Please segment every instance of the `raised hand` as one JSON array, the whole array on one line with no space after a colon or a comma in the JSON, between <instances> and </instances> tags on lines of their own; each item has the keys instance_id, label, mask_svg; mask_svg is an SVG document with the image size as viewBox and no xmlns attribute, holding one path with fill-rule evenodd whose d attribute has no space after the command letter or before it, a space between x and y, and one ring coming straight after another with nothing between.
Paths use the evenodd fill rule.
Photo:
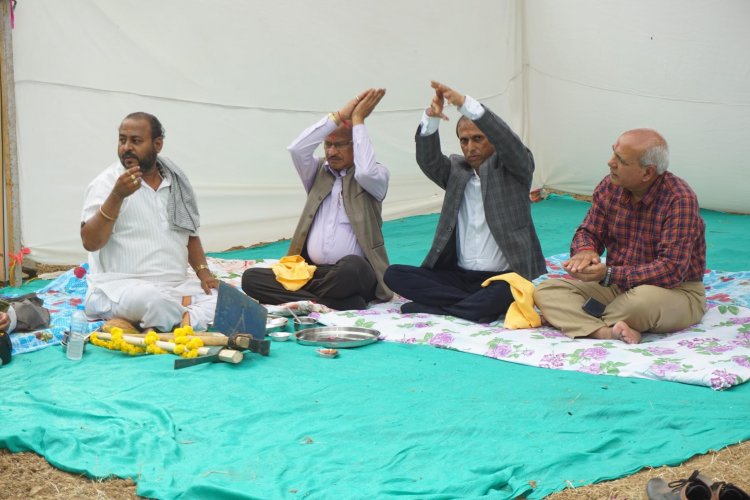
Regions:
<instances>
[{"instance_id":1,"label":"raised hand","mask_svg":"<svg viewBox=\"0 0 750 500\"><path fill-rule=\"evenodd\" d=\"M119 176L113 189L114 193L123 199L131 195L141 187L142 181L142 173L139 165L126 170L124 173Z\"/></svg>"},{"instance_id":2,"label":"raised hand","mask_svg":"<svg viewBox=\"0 0 750 500\"><path fill-rule=\"evenodd\" d=\"M427 116L434 117L438 117L444 120L450 120L443 112L445 100L443 93L439 90L436 89L433 98L429 107L425 110Z\"/></svg>"},{"instance_id":3,"label":"raised hand","mask_svg":"<svg viewBox=\"0 0 750 500\"><path fill-rule=\"evenodd\" d=\"M464 103L465 99L465 95L462 94L449 87L448 86L436 81L431 81L431 87L441 94L449 103L457 107L461 107Z\"/></svg>"},{"instance_id":4,"label":"raised hand","mask_svg":"<svg viewBox=\"0 0 750 500\"><path fill-rule=\"evenodd\" d=\"M352 121L353 125L363 124L366 117L367 118L385 95L386 90L381 88L377 88L375 89L368 89L359 100L352 113Z\"/></svg>"}]
</instances>

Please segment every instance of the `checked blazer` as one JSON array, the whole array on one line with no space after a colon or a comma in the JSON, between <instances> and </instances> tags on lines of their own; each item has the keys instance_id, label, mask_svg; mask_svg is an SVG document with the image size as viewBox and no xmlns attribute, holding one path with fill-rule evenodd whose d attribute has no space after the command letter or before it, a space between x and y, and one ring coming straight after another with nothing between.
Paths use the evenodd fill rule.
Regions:
<instances>
[{"instance_id":1,"label":"checked blazer","mask_svg":"<svg viewBox=\"0 0 750 500\"><path fill-rule=\"evenodd\" d=\"M514 271L526 278L531 280L546 272L546 265L531 215L529 195L534 167L533 155L504 121L485 107L484 115L474 122L495 148L495 152L479 168L486 222L498 246ZM446 191L432 247L421 265L427 268L457 268L456 229L459 209L466 185L473 174L473 169L462 155L445 156L441 153L439 131L427 136L421 136L418 128L416 136L416 160L425 175Z\"/></svg>"}]
</instances>

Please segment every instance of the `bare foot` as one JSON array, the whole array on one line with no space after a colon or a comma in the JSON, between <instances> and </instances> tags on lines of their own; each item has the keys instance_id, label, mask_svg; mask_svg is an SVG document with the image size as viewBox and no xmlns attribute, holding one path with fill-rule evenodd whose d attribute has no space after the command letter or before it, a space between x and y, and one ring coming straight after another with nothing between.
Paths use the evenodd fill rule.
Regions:
<instances>
[{"instance_id":1,"label":"bare foot","mask_svg":"<svg viewBox=\"0 0 750 500\"><path fill-rule=\"evenodd\" d=\"M611 327L603 326L588 336L590 338L606 340L619 340L628 344L636 344L641 342L641 333L631 328L623 321L620 321Z\"/></svg>"},{"instance_id":2,"label":"bare foot","mask_svg":"<svg viewBox=\"0 0 750 500\"><path fill-rule=\"evenodd\" d=\"M640 332L637 331L632 328L623 321L618 321L612 328L612 336L626 343L631 344L636 344L640 343L642 337Z\"/></svg>"}]
</instances>

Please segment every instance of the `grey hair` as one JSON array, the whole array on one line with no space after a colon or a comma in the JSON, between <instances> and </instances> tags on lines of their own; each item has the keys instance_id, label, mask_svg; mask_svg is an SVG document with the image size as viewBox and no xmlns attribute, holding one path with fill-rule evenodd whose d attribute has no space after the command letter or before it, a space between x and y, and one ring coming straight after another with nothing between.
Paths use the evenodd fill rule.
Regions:
<instances>
[{"instance_id":1,"label":"grey hair","mask_svg":"<svg viewBox=\"0 0 750 500\"><path fill-rule=\"evenodd\" d=\"M467 122L472 123L474 122L467 117L468 116L462 115L459 119L456 124L456 133L457 137L459 134L459 130L462 123Z\"/></svg>"},{"instance_id":2,"label":"grey hair","mask_svg":"<svg viewBox=\"0 0 750 500\"><path fill-rule=\"evenodd\" d=\"M645 150L639 161L640 167L645 167L649 165L655 165L657 175L661 175L667 171L669 164L669 149L667 144L665 142L651 146Z\"/></svg>"}]
</instances>

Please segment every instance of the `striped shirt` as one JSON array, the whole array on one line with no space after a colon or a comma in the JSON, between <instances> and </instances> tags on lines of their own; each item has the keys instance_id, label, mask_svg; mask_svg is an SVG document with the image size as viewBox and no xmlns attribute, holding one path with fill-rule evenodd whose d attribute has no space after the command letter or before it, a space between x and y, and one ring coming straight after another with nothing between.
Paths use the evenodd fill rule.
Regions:
<instances>
[{"instance_id":1,"label":"striped shirt","mask_svg":"<svg viewBox=\"0 0 750 500\"><path fill-rule=\"evenodd\" d=\"M189 230L177 230L172 227L167 212L171 184L169 179L164 178L156 191L144 182L137 191L124 199L111 235L106 245L99 250L89 253L90 272L88 276L90 286L102 289L112 300L117 301L125 288L133 285L130 280L135 279L174 286L185 281L187 276ZM80 220L85 222L96 214L113 189L118 177L125 170L118 160L111 165L91 182L86 190L85 201Z\"/></svg>"},{"instance_id":2,"label":"striped shirt","mask_svg":"<svg viewBox=\"0 0 750 500\"><path fill-rule=\"evenodd\" d=\"M687 281L701 281L704 275L706 258L705 225L699 213L699 207L696 194L684 180L670 173L661 174L641 200L633 205L631 194L628 190L612 184L609 175L594 190L592 206L575 234L571 246L571 255L584 250L594 250L600 255L607 249L607 265L611 267L611 283L625 289L647 284L667 288L673 288Z\"/></svg>"}]
</instances>

